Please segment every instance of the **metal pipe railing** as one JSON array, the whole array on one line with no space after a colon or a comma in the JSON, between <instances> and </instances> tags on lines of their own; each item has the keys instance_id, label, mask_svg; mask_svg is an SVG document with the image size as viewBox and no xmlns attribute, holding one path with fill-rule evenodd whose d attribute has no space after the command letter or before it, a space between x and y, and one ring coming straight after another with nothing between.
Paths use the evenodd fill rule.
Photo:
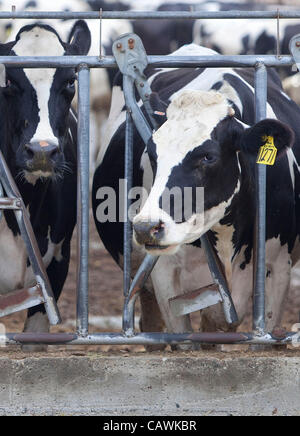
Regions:
<instances>
[{"instance_id":1,"label":"metal pipe railing","mask_svg":"<svg viewBox=\"0 0 300 436\"><path fill-rule=\"evenodd\" d=\"M201 333L185 333L181 334L175 333L142 333L132 336L128 336L117 333L100 333L90 334L85 337L70 333L61 333L57 334L45 333L9 333L5 335L7 345L12 345L28 343L32 344L37 343L60 345L144 345L167 344L174 345L182 343L193 344L191 343L214 344L246 344L269 345L297 344L299 340L299 333L287 332L283 337L277 337L271 334L259 335L251 333L242 333L205 332Z\"/></svg>"},{"instance_id":2,"label":"metal pipe railing","mask_svg":"<svg viewBox=\"0 0 300 436\"><path fill-rule=\"evenodd\" d=\"M174 20L217 19L279 19L300 19L300 10L267 11L247 11L231 10L229 11L194 11L190 12L186 11L109 11L103 11L101 15L102 19L148 20L153 19L163 20L167 19ZM98 11L69 12L57 11L59 12L50 11L52 12L36 11L38 12L29 11L4 12L0 12L0 19L57 19L61 20L74 19L99 19L100 15Z\"/></svg>"},{"instance_id":3,"label":"metal pipe railing","mask_svg":"<svg viewBox=\"0 0 300 436\"><path fill-rule=\"evenodd\" d=\"M162 68L195 68L202 67L211 68L222 67L226 68L251 67L255 68L258 63L262 63L267 67L286 67L293 66L295 62L293 57L289 55L283 55L279 58L274 55L235 55L231 56L227 55L195 56L150 56L148 58L148 64L153 67ZM30 68L61 68L59 67L75 68L82 64L86 64L90 68L117 68L117 64L114 58L109 56L101 59L95 56L43 56L39 57L21 56L0 56L0 63L4 64L7 68L11 67Z\"/></svg>"},{"instance_id":4,"label":"metal pipe railing","mask_svg":"<svg viewBox=\"0 0 300 436\"><path fill-rule=\"evenodd\" d=\"M266 230L266 165L256 165L256 217L254 249L254 265L253 269L254 273L253 313L253 330L262 334L265 329L265 252ZM267 98L267 67L262 63L258 63L255 70L255 120L258 122L266 118Z\"/></svg>"},{"instance_id":5,"label":"metal pipe railing","mask_svg":"<svg viewBox=\"0 0 300 436\"><path fill-rule=\"evenodd\" d=\"M124 176L126 185L125 186L124 199L127 198L124 202L124 229L123 252L123 286L124 296L127 296L130 288L131 280L131 262L132 240L132 225L130 217L128 212L130 204L129 194L133 184L133 123L132 116L129 110L127 110L126 117L125 153Z\"/></svg>"},{"instance_id":6,"label":"metal pipe railing","mask_svg":"<svg viewBox=\"0 0 300 436\"><path fill-rule=\"evenodd\" d=\"M88 335L88 287L89 273L88 269L89 265L89 169L89 146L90 106L90 69L84 64L79 66L78 71L78 143L77 152L78 172L77 181L78 179L77 194L77 223L78 235L77 256L78 254L77 269L77 331L83 336Z\"/></svg>"}]
</instances>

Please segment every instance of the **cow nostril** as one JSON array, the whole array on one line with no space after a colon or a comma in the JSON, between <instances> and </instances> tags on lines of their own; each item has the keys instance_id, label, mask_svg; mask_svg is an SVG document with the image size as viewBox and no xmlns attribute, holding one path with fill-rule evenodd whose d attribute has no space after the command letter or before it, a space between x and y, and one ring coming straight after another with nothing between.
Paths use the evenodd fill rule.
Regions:
<instances>
[{"instance_id":1,"label":"cow nostril","mask_svg":"<svg viewBox=\"0 0 300 436\"><path fill-rule=\"evenodd\" d=\"M55 149L50 152L50 159L55 159L56 155L57 157L58 152L58 148Z\"/></svg>"},{"instance_id":2,"label":"cow nostril","mask_svg":"<svg viewBox=\"0 0 300 436\"><path fill-rule=\"evenodd\" d=\"M144 222L134 223L134 227L136 239L139 244L153 244L157 243L163 238L165 229L165 225L162 221L156 222L152 222Z\"/></svg>"},{"instance_id":3,"label":"cow nostril","mask_svg":"<svg viewBox=\"0 0 300 436\"><path fill-rule=\"evenodd\" d=\"M29 146L25 146L25 150L28 158L31 159L35 158L34 157L34 152Z\"/></svg>"},{"instance_id":4,"label":"cow nostril","mask_svg":"<svg viewBox=\"0 0 300 436\"><path fill-rule=\"evenodd\" d=\"M162 232L165 228L165 224L161 221L159 223L150 230L150 234L153 236L155 236Z\"/></svg>"}]
</instances>

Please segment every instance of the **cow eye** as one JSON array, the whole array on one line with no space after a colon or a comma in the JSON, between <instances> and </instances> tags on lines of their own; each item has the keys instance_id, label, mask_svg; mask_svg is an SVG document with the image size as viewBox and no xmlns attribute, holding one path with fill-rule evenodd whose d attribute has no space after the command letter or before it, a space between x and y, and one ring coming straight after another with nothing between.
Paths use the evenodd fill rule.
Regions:
<instances>
[{"instance_id":1,"label":"cow eye","mask_svg":"<svg viewBox=\"0 0 300 436\"><path fill-rule=\"evenodd\" d=\"M68 81L67 85L69 88L73 88L75 85L76 78L74 77L72 78Z\"/></svg>"},{"instance_id":2,"label":"cow eye","mask_svg":"<svg viewBox=\"0 0 300 436\"><path fill-rule=\"evenodd\" d=\"M17 84L14 82L8 79L6 81L6 88L5 86L4 91L7 96L11 96L21 91Z\"/></svg>"},{"instance_id":3,"label":"cow eye","mask_svg":"<svg viewBox=\"0 0 300 436\"><path fill-rule=\"evenodd\" d=\"M209 164L214 162L216 159L216 157L210 154L207 154L201 158L201 162L205 164Z\"/></svg>"}]
</instances>

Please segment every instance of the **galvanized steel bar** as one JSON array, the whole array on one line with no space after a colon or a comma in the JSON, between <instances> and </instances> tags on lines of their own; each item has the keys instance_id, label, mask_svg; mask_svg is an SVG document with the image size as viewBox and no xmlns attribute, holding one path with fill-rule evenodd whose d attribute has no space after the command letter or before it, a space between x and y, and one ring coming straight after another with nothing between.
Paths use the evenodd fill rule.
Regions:
<instances>
[{"instance_id":1,"label":"galvanized steel bar","mask_svg":"<svg viewBox=\"0 0 300 436\"><path fill-rule=\"evenodd\" d=\"M157 262L160 257L152 256L148 254L143 261L136 274L133 280L125 300L123 311L123 331L126 336L132 336L134 333L134 316L135 304L136 300L139 295Z\"/></svg>"},{"instance_id":2,"label":"galvanized steel bar","mask_svg":"<svg viewBox=\"0 0 300 436\"><path fill-rule=\"evenodd\" d=\"M173 20L218 19L277 19L278 14L277 11L249 11L232 10L228 11L148 11L103 11L102 16L103 19L124 19L128 20L167 19ZM55 12L55 11L48 12L44 11L18 11L14 12L0 12L0 19L58 19L62 20L71 19L99 19L99 11L68 12L64 11ZM279 12L279 19L300 19L300 10L293 11L289 10L285 11L284 10Z\"/></svg>"},{"instance_id":3,"label":"galvanized steel bar","mask_svg":"<svg viewBox=\"0 0 300 436\"><path fill-rule=\"evenodd\" d=\"M262 63L268 67L286 67L293 66L295 62L293 57L289 55L283 55L279 58L274 55L215 55L209 56L148 56L148 64L153 67L166 68L192 68L205 67L209 68L224 67L232 68L243 67L255 67L258 62ZM38 57L26 56L0 56L0 63L4 64L8 68L12 67L29 68L75 68L82 64L86 64L90 68L117 68L117 64L114 57L110 56L100 59L96 56L42 56Z\"/></svg>"},{"instance_id":4,"label":"galvanized steel bar","mask_svg":"<svg viewBox=\"0 0 300 436\"><path fill-rule=\"evenodd\" d=\"M194 342L206 344L245 344L273 345L292 344L299 345L300 342L299 333L289 332L279 339L271 334L266 334L262 336L251 333L231 333L213 332L211 333L185 333L181 334L159 333L143 333L128 337L122 334L116 333L100 333L90 334L85 337L74 334L63 333L57 334L13 333L9 333L5 335L0 335L1 343L5 340L7 345L13 345L25 343L38 343L58 345L144 345L167 344L174 345L182 343L190 344Z\"/></svg>"},{"instance_id":5,"label":"galvanized steel bar","mask_svg":"<svg viewBox=\"0 0 300 436\"><path fill-rule=\"evenodd\" d=\"M266 165L256 165L256 225L254 249L254 282L253 305L253 328L255 332L263 333L265 329L265 255L266 221ZM258 63L255 70L255 115L256 123L266 118L267 96L267 70L264 64Z\"/></svg>"},{"instance_id":6,"label":"galvanized steel bar","mask_svg":"<svg viewBox=\"0 0 300 436\"><path fill-rule=\"evenodd\" d=\"M90 115L90 72L88 66L84 64L78 68L78 140L77 158L78 162L77 191L77 227L78 231L77 250L78 259L77 266L77 331L80 335L84 336L88 334L88 286L89 274L88 270L89 262L89 137Z\"/></svg>"},{"instance_id":7,"label":"galvanized steel bar","mask_svg":"<svg viewBox=\"0 0 300 436\"><path fill-rule=\"evenodd\" d=\"M133 122L130 110L127 109L126 116L125 150L125 155L124 176L125 180L124 205L124 227L123 250L123 284L124 296L127 296L130 288L131 278L131 261L132 239L132 224L129 215L128 211L130 204L129 194L132 188L133 178Z\"/></svg>"},{"instance_id":8,"label":"galvanized steel bar","mask_svg":"<svg viewBox=\"0 0 300 436\"><path fill-rule=\"evenodd\" d=\"M145 144L146 145L152 136L152 131L147 122L142 112L138 106L136 101L134 87L134 79L129 76L124 75L123 80L123 89L126 105L130 111L132 119L137 129Z\"/></svg>"},{"instance_id":9,"label":"galvanized steel bar","mask_svg":"<svg viewBox=\"0 0 300 436\"><path fill-rule=\"evenodd\" d=\"M217 286L219 291L222 298L222 304L225 317L226 321L230 324L234 324L238 322L238 317L236 311L227 283L226 278L223 272L219 263L220 262L209 239L207 234L204 234L201 238L201 245L204 250L209 268L213 279Z\"/></svg>"}]
</instances>

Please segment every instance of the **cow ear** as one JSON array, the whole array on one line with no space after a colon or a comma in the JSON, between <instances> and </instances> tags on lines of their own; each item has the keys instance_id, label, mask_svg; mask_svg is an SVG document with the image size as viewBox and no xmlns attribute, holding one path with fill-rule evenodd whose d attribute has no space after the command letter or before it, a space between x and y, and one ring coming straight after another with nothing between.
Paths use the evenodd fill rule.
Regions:
<instances>
[{"instance_id":1,"label":"cow ear","mask_svg":"<svg viewBox=\"0 0 300 436\"><path fill-rule=\"evenodd\" d=\"M168 105L163 101L162 101L157 93L153 92L151 94L149 99L151 107L153 112L153 116L158 124L160 126L159 127L167 121L167 117L166 113Z\"/></svg>"},{"instance_id":2,"label":"cow ear","mask_svg":"<svg viewBox=\"0 0 300 436\"><path fill-rule=\"evenodd\" d=\"M78 20L74 25L69 35L68 40L68 45L69 51L72 53L80 55L87 55L90 49L91 43L91 34L87 24L84 20Z\"/></svg>"},{"instance_id":3,"label":"cow ear","mask_svg":"<svg viewBox=\"0 0 300 436\"><path fill-rule=\"evenodd\" d=\"M275 145L277 151L277 157L279 157L285 153L288 149L294 145L295 135L292 129L287 125L278 120L270 119L266 119L259 122L252 127L245 130L240 137L239 149L244 152L257 156L261 146L268 142Z\"/></svg>"},{"instance_id":4,"label":"cow ear","mask_svg":"<svg viewBox=\"0 0 300 436\"><path fill-rule=\"evenodd\" d=\"M9 55L13 47L16 43L16 41L10 41L12 42L4 43L0 43L0 56L5 56Z\"/></svg>"}]
</instances>

